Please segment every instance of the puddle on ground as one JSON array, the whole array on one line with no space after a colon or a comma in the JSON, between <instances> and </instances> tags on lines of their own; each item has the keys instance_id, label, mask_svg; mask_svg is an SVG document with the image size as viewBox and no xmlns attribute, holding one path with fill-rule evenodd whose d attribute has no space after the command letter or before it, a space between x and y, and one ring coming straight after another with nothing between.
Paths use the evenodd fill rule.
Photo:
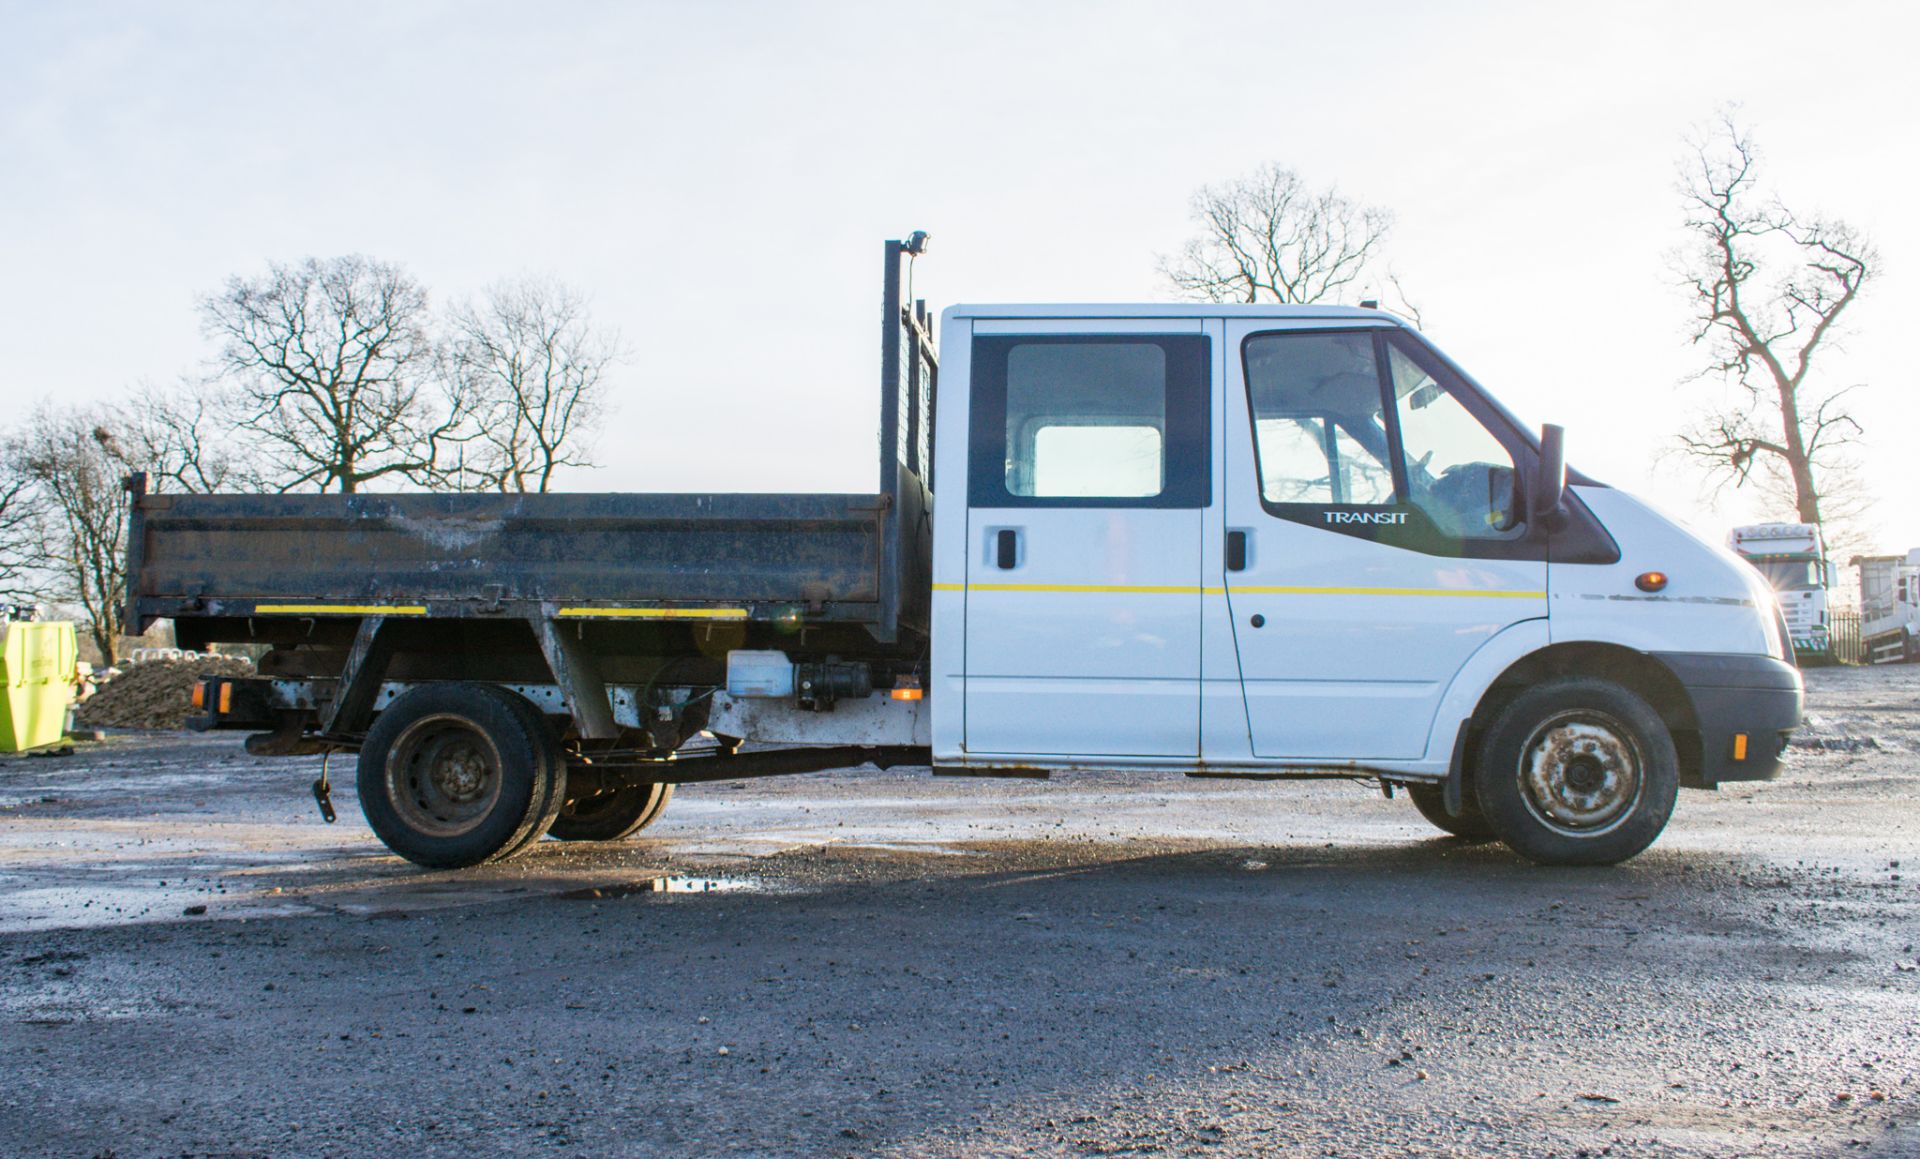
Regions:
<instances>
[{"instance_id":1,"label":"puddle on ground","mask_svg":"<svg viewBox=\"0 0 1920 1159\"><path fill-rule=\"evenodd\" d=\"M764 889L762 883L748 878L714 877L660 876L649 879L569 890L555 895L562 900L602 900L637 895L664 894L696 894L743 891Z\"/></svg>"}]
</instances>

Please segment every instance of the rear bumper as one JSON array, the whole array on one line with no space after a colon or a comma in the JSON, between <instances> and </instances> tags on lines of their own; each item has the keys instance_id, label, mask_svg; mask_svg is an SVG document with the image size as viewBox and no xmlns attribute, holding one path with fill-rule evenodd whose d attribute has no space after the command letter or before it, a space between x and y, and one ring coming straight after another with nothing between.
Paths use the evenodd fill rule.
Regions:
<instances>
[{"instance_id":1,"label":"rear bumper","mask_svg":"<svg viewBox=\"0 0 1920 1159\"><path fill-rule=\"evenodd\" d=\"M1770 780L1778 777L1791 733L1802 722L1803 684L1799 669L1788 663L1764 655L1704 653L1654 653L1683 686L1692 704L1700 737L1699 785L1710 786L1724 782Z\"/></svg>"}]
</instances>

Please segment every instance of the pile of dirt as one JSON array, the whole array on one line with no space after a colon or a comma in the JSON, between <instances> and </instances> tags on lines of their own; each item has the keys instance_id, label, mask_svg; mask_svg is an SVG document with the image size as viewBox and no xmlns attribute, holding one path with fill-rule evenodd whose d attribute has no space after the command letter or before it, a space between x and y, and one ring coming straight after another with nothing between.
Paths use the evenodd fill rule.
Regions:
<instances>
[{"instance_id":1,"label":"pile of dirt","mask_svg":"<svg viewBox=\"0 0 1920 1159\"><path fill-rule=\"evenodd\" d=\"M192 687L203 675L250 676L255 672L251 661L238 657L204 656L192 659L152 659L128 665L75 710L76 723L91 727L178 729L194 711L191 702Z\"/></svg>"}]
</instances>

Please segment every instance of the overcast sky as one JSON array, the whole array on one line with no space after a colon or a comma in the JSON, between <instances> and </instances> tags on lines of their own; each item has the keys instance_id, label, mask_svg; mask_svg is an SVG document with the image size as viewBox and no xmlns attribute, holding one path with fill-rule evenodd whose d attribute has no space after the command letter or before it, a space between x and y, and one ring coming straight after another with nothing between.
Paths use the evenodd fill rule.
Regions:
<instances>
[{"instance_id":1,"label":"overcast sky","mask_svg":"<svg viewBox=\"0 0 1920 1159\"><path fill-rule=\"evenodd\" d=\"M1759 135L1768 172L1790 203L1843 217L1875 236L1886 269L1855 310L1834 381L1859 382L1880 547L1920 546L1914 460L1920 383L1903 348L1920 308L1919 16L1898 4L1177 4L433 3L3 3L0 14L0 402L12 414L42 398L111 400L142 378L165 382L204 364L196 298L273 260L361 252L404 264L445 303L512 273L549 273L583 290L631 349L597 448L605 468L569 475L570 489L872 489L880 241L919 227L936 237L915 289L933 302L1164 300L1154 260L1182 242L1192 189L1274 160L1396 214L1392 261L1433 338L1526 420L1565 423L1573 459L1591 474L1653 496L1715 534L1758 510L1734 495L1711 507L1690 472L1655 460L1702 393L1681 382L1700 363L1667 259L1680 240L1675 168L1685 133L1732 100Z\"/></svg>"}]
</instances>

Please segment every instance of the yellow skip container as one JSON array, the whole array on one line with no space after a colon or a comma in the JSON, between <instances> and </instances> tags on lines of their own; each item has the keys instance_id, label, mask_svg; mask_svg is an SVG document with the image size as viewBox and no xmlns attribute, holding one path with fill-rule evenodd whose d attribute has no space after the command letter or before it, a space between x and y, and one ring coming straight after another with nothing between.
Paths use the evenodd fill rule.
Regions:
<instances>
[{"instance_id":1,"label":"yellow skip container","mask_svg":"<svg viewBox=\"0 0 1920 1159\"><path fill-rule=\"evenodd\" d=\"M17 752L59 742L64 736L67 711L73 697L77 667L77 637L73 622L24 622L0 621L0 682L5 683L0 702L0 752Z\"/></svg>"}]
</instances>

